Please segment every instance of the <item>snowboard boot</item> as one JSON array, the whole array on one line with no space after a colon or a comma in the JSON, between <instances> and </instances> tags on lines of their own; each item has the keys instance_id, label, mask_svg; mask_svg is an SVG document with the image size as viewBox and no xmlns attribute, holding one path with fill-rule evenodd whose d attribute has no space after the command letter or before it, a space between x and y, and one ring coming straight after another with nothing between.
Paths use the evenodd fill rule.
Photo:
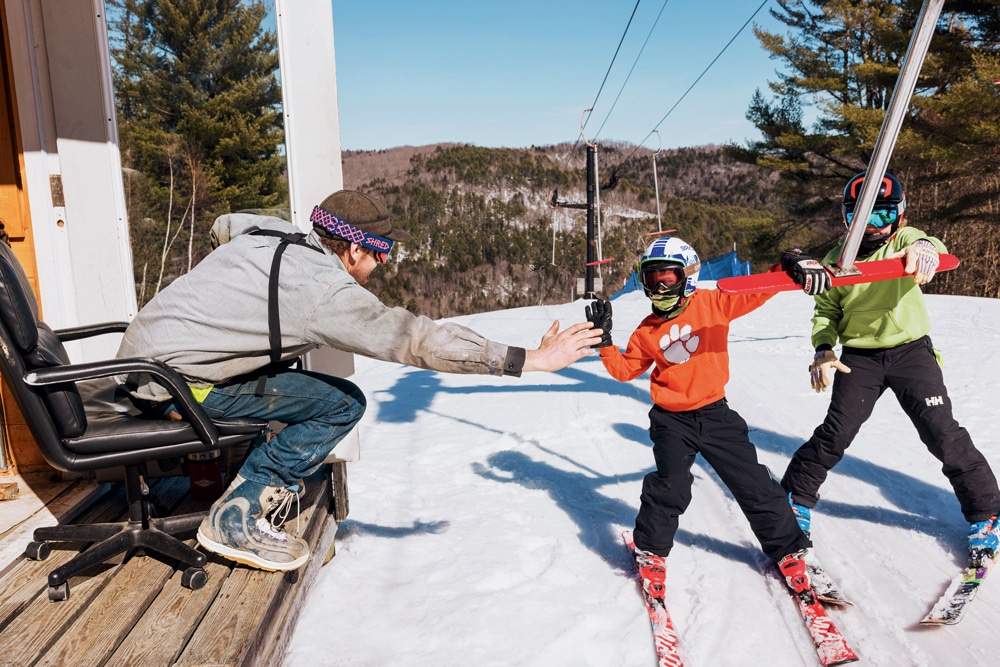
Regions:
<instances>
[{"instance_id":1,"label":"snowboard boot","mask_svg":"<svg viewBox=\"0 0 1000 667\"><path fill-rule=\"evenodd\" d=\"M806 555L806 550L800 550L800 551L787 555L780 559L777 564L779 569L784 577L787 585L795 593L801 593L810 589L811 585L807 565L805 559Z\"/></svg>"},{"instance_id":2,"label":"snowboard boot","mask_svg":"<svg viewBox=\"0 0 1000 667\"><path fill-rule=\"evenodd\" d=\"M788 495L790 505L796 520L800 528L807 538L811 538L810 534L811 524L811 512L810 508L804 506L796 503L792 500L791 494Z\"/></svg>"},{"instance_id":3,"label":"snowboard boot","mask_svg":"<svg viewBox=\"0 0 1000 667\"><path fill-rule=\"evenodd\" d=\"M637 548L634 553L635 558L642 581L643 589L650 597L661 601L665 599L665 558Z\"/></svg>"},{"instance_id":4,"label":"snowboard boot","mask_svg":"<svg viewBox=\"0 0 1000 667\"><path fill-rule=\"evenodd\" d=\"M983 521L970 523L968 536L969 542L969 555L970 567L978 568L986 565L987 561L994 559L1000 544L1000 518L995 516Z\"/></svg>"},{"instance_id":5,"label":"snowboard boot","mask_svg":"<svg viewBox=\"0 0 1000 667\"><path fill-rule=\"evenodd\" d=\"M306 542L285 532L283 526L299 499L300 487L269 486L247 480L238 474L225 494L212 505L208 515L199 526L196 539L204 548L231 560L268 571L284 571L297 569L308 560L309 548Z\"/></svg>"}]
</instances>

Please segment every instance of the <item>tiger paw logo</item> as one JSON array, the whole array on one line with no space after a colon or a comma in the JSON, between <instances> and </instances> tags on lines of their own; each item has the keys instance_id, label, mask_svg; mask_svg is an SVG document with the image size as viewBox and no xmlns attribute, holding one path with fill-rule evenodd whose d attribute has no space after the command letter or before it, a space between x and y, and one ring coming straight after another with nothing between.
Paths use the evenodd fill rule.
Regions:
<instances>
[{"instance_id":1,"label":"tiger paw logo","mask_svg":"<svg viewBox=\"0 0 1000 667\"><path fill-rule=\"evenodd\" d=\"M692 334L692 329L690 325L679 326L675 323L666 335L661 338L659 345L667 362L677 364L686 362L697 349L700 341L700 337Z\"/></svg>"}]
</instances>

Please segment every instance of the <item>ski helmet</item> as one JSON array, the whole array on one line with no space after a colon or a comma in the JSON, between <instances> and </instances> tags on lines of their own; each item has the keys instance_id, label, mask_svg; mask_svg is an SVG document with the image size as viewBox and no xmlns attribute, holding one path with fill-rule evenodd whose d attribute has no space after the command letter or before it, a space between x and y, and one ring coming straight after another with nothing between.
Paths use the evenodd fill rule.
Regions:
<instances>
[{"instance_id":1,"label":"ski helmet","mask_svg":"<svg viewBox=\"0 0 1000 667\"><path fill-rule=\"evenodd\" d=\"M888 225L892 226L891 233L895 232L902 222L906 206L905 194L902 185L893 175L886 173L878 190L872 212L867 224L878 228L882 228ZM866 176L866 172L861 172L849 180L844 190L842 202L842 214L845 225L850 226L855 206L861 191L862 184Z\"/></svg>"},{"instance_id":2,"label":"ski helmet","mask_svg":"<svg viewBox=\"0 0 1000 667\"><path fill-rule=\"evenodd\" d=\"M637 265L639 280L647 296L670 294L687 297L694 293L697 287L698 276L700 271L700 260L695 250L681 239L674 237L662 237L652 242L645 250Z\"/></svg>"}]
</instances>

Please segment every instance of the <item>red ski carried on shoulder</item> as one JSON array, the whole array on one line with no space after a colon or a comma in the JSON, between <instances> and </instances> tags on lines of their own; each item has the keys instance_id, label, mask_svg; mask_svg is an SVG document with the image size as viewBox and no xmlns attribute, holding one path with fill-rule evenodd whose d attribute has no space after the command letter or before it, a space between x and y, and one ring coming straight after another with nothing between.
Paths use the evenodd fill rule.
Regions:
<instances>
[{"instance_id":1,"label":"red ski carried on shoulder","mask_svg":"<svg viewBox=\"0 0 1000 667\"><path fill-rule=\"evenodd\" d=\"M775 271L745 276L729 277L718 280L717 286L720 291L730 294L765 293L800 290L801 286L795 283L789 275L783 271ZM912 275L905 273L905 258L857 262L854 266L860 273L843 276L836 276L826 267L831 273L833 287L849 285L906 277ZM959 267L960 261L956 256L949 254L940 254L936 272L951 270Z\"/></svg>"}]
</instances>

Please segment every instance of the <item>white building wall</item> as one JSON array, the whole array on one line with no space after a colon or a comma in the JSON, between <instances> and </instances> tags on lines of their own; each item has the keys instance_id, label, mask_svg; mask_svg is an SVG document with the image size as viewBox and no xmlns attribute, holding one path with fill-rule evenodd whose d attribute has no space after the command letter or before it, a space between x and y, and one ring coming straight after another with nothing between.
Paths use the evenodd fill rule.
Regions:
<instances>
[{"instance_id":1,"label":"white building wall","mask_svg":"<svg viewBox=\"0 0 1000 667\"><path fill-rule=\"evenodd\" d=\"M32 226L44 319L54 328L131 319L137 311L115 119L103 0L56 2L37 0L9 0L6 4ZM115 336L104 336L67 345L76 362L112 357L119 343Z\"/></svg>"}]
</instances>

